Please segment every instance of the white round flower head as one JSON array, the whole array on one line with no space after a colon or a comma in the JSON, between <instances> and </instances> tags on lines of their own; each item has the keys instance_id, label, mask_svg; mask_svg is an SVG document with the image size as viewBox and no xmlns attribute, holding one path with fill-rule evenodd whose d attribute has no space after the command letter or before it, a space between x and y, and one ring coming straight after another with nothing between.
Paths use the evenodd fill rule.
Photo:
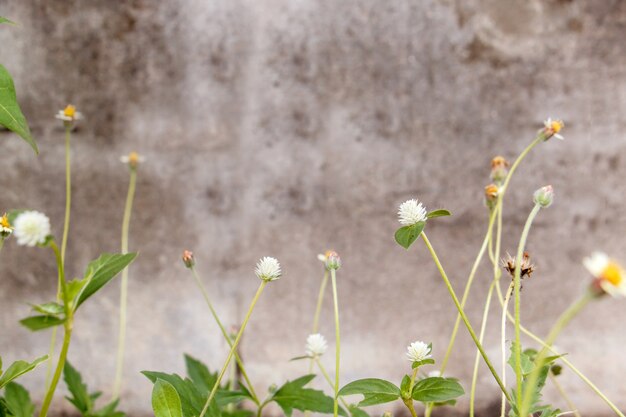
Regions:
<instances>
[{"instance_id":1,"label":"white round flower head","mask_svg":"<svg viewBox=\"0 0 626 417\"><path fill-rule=\"evenodd\" d=\"M398 219L401 224L405 226L410 226L415 224L426 220L427 211L423 205L415 199L411 199L406 201L400 205L398 213Z\"/></svg>"},{"instance_id":2,"label":"white round flower head","mask_svg":"<svg viewBox=\"0 0 626 417\"><path fill-rule=\"evenodd\" d=\"M326 351L328 346L325 338L321 334L317 333L318 334L312 334L307 337L306 346L306 354L311 357L315 357L323 355Z\"/></svg>"},{"instance_id":3,"label":"white round flower head","mask_svg":"<svg viewBox=\"0 0 626 417\"><path fill-rule=\"evenodd\" d=\"M280 265L277 259L272 257L264 257L256 264L255 274L262 280L267 281L271 281L276 280L280 278L282 274Z\"/></svg>"},{"instance_id":4,"label":"white round flower head","mask_svg":"<svg viewBox=\"0 0 626 417\"><path fill-rule=\"evenodd\" d=\"M603 291L613 296L626 296L626 273L618 263L610 259L608 255L602 252L594 252L591 256L584 259L583 264L596 279Z\"/></svg>"},{"instance_id":5,"label":"white round flower head","mask_svg":"<svg viewBox=\"0 0 626 417\"><path fill-rule=\"evenodd\" d=\"M431 349L429 345L421 341L417 341L410 344L407 348L407 352L406 354L409 361L413 362L420 361L431 358Z\"/></svg>"},{"instance_id":6,"label":"white round flower head","mask_svg":"<svg viewBox=\"0 0 626 417\"><path fill-rule=\"evenodd\" d=\"M25 211L17 217L14 223L14 233L18 244L32 247L38 244L44 243L46 239L50 234L50 222L47 216L37 211Z\"/></svg>"}]
</instances>

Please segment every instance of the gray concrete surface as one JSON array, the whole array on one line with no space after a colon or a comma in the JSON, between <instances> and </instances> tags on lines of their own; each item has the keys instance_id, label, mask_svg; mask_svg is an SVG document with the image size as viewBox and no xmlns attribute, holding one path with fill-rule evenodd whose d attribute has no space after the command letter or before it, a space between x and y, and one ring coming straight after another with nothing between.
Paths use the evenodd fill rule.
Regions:
<instances>
[{"instance_id":1,"label":"gray concrete surface","mask_svg":"<svg viewBox=\"0 0 626 417\"><path fill-rule=\"evenodd\" d=\"M179 258L182 249L191 248L225 322L238 323L258 283L252 269L259 256L277 256L283 264L284 278L270 285L251 321L242 351L258 390L303 372L306 365L286 361L302 353L322 272L316 254L328 247L336 248L345 263L339 277L343 343L342 382L369 375L398 380L408 370L403 349L414 338L433 342L437 359L442 357L456 312L424 247L419 243L407 253L393 241L397 204L417 196L430 208L447 207L455 217L431 223L427 230L459 292L484 234L487 216L481 200L491 157L500 153L511 159L527 145L546 116L564 118L566 141L553 140L537 148L520 169L510 191L505 216L504 249L512 252L531 204L531 191L549 182L556 188L556 203L538 217L528 246L539 269L524 289L524 323L544 335L556 316L581 292L588 278L579 261L592 250L603 249L626 262L624 195L626 191L626 2L617 0L334 1L13 1L1 0L0 13L20 23L19 27L0 27L0 61L14 74L19 96L42 152L37 159L25 143L2 131L1 208L28 207L48 212L56 234L61 235L64 199L63 133L53 114L71 101L87 116L73 138L73 207L68 259L69 274L76 275L102 251L117 251L128 175L118 156L135 149L148 158L140 172L130 246L142 253L131 269L128 354L123 406L134 415L149 412L150 385L139 370L183 371L182 352L192 353L218 368L227 350ZM28 313L28 302L46 301L54 297L55 267L50 252L19 247L6 245L0 266L0 352L6 361L47 352L48 333L30 334L15 322ZM622 408L626 408L624 300L603 300L586 309L557 342L573 361ZM80 312L70 356L92 386L109 393L114 371L118 285L109 288ZM561 379L585 415L608 415L608 409L568 370ZM474 351L467 333L462 330L449 371L469 387ZM485 262L480 271L469 307L470 318L477 327L491 274ZM482 407L499 396L483 366L477 398ZM495 309L485 347L499 363ZM44 373L42 369L23 380L40 399ZM322 330L332 343L331 303L327 297ZM59 395L52 409L69 409ZM564 407L553 388L545 395ZM467 395L457 408L467 408Z\"/></svg>"}]
</instances>

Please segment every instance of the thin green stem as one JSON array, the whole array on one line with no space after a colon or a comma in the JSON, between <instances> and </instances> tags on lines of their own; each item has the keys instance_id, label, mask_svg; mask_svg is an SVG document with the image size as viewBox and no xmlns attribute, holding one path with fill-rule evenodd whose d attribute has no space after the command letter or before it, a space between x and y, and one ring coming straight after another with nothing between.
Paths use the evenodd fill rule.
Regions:
<instances>
[{"instance_id":1,"label":"thin green stem","mask_svg":"<svg viewBox=\"0 0 626 417\"><path fill-rule=\"evenodd\" d=\"M65 364L70 343L73 326L73 311L70 306L64 270L64 264L62 256L54 240L50 245L55 254L57 262L59 279L61 286L61 291L63 300L66 319L64 325L64 338L56 369L50 384L47 389L39 416L40 417L46 417L53 397Z\"/></svg>"},{"instance_id":2,"label":"thin green stem","mask_svg":"<svg viewBox=\"0 0 626 417\"><path fill-rule=\"evenodd\" d=\"M333 391L334 391L335 387L335 385L324 367L319 359L317 356L312 359L314 360L323 376ZM346 409L350 409L348 403L342 398L344 397L339 398L343 405Z\"/></svg>"},{"instance_id":3,"label":"thin green stem","mask_svg":"<svg viewBox=\"0 0 626 417\"><path fill-rule=\"evenodd\" d=\"M545 340L545 345L551 346L561 332L574 317L594 298L594 294L588 291L561 314ZM547 357L548 347L544 346L539 352L535 361L536 366L527 379L529 388L536 385L540 372L544 365ZM521 417L527 415L531 405L532 399L532 390L526 390L523 395L523 402L518 402Z\"/></svg>"},{"instance_id":4,"label":"thin green stem","mask_svg":"<svg viewBox=\"0 0 626 417\"><path fill-rule=\"evenodd\" d=\"M69 232L71 202L71 150L70 146L71 136L71 126L66 126L65 133L65 152L66 174L66 200L64 224L61 248L61 258L64 263L67 245L67 241Z\"/></svg>"},{"instance_id":5,"label":"thin green stem","mask_svg":"<svg viewBox=\"0 0 626 417\"><path fill-rule=\"evenodd\" d=\"M526 243L531 226L534 219L541 209L540 204L535 204L528 217L524 226L518 246L515 262L514 283L515 341L514 347L516 383L516 390L517 404L522 404L523 389L522 382L523 377L521 357L522 352L521 343L521 333L520 329L521 323L521 298L520 294L521 284L521 265Z\"/></svg>"},{"instance_id":6,"label":"thin green stem","mask_svg":"<svg viewBox=\"0 0 626 417\"><path fill-rule=\"evenodd\" d=\"M0 251L1 251L4 245L5 238L0 238Z\"/></svg>"},{"instance_id":7,"label":"thin green stem","mask_svg":"<svg viewBox=\"0 0 626 417\"><path fill-rule=\"evenodd\" d=\"M492 282L489 288L485 304L483 310L483 314L479 336L480 343L483 343L484 337L486 330L490 305L493 294L495 282ZM475 357L472 379L470 394L470 417L474 417L474 411L476 388L477 381L478 375L478 369L480 361L480 355L477 350ZM503 376L503 384L505 382Z\"/></svg>"},{"instance_id":8,"label":"thin green stem","mask_svg":"<svg viewBox=\"0 0 626 417\"><path fill-rule=\"evenodd\" d=\"M548 373L549 377L551 381L556 388L559 393L575 417L581 417L581 416L576 407L573 403L568 395L558 380L559 379L550 372Z\"/></svg>"},{"instance_id":9,"label":"thin green stem","mask_svg":"<svg viewBox=\"0 0 626 417\"><path fill-rule=\"evenodd\" d=\"M319 329L319 323L323 301L328 280L329 276L328 269L325 268L324 275L322 281L320 285L314 317L312 330L312 334L318 333ZM309 373L311 373L313 369L314 363L314 359L311 359L309 369Z\"/></svg>"},{"instance_id":10,"label":"thin green stem","mask_svg":"<svg viewBox=\"0 0 626 417\"><path fill-rule=\"evenodd\" d=\"M405 405L409 410L412 416L413 417L417 417L417 413L415 409L414 402L412 396L413 389L418 370L418 367L417 367L413 369L408 392L409 394L407 398L403 398L403 401Z\"/></svg>"},{"instance_id":11,"label":"thin green stem","mask_svg":"<svg viewBox=\"0 0 626 417\"><path fill-rule=\"evenodd\" d=\"M463 309L442 265L441 264L435 251L425 233L422 231L421 236L429 251L436 265L448 291L449 292L458 311L470 335L481 354L486 364L500 388L509 400L509 396L502 382L484 349L468 319L466 314Z\"/></svg>"},{"instance_id":12,"label":"thin green stem","mask_svg":"<svg viewBox=\"0 0 626 417\"><path fill-rule=\"evenodd\" d=\"M336 270L331 268L331 279L333 294L334 309L335 329L336 344L335 359L335 373L334 396L334 417L338 417L338 400L340 368L340 335L339 318L338 295L336 281Z\"/></svg>"},{"instance_id":13,"label":"thin green stem","mask_svg":"<svg viewBox=\"0 0 626 417\"><path fill-rule=\"evenodd\" d=\"M190 267L192 274L197 285L200 290L211 313L223 336L231 349L233 345L233 341L225 328L211 302L207 291L199 277L195 266ZM248 389L253 398L253 401L258 405L261 403L247 374L243 362L235 349L233 355L237 364L246 383Z\"/></svg>"},{"instance_id":14,"label":"thin green stem","mask_svg":"<svg viewBox=\"0 0 626 417\"><path fill-rule=\"evenodd\" d=\"M501 341L502 363L501 362L502 370L502 377L505 384L506 384L507 355L506 352L506 320L508 312L508 307L512 292L513 292L514 282L511 282L508 288L502 307L501 330ZM501 417L505 417L506 407L506 398L502 395L501 406ZM494 281L498 288L498 292L500 291L499 284L495 279Z\"/></svg>"},{"instance_id":15,"label":"thin green stem","mask_svg":"<svg viewBox=\"0 0 626 417\"><path fill-rule=\"evenodd\" d=\"M560 356L559 360L567 366L573 372L597 395L606 403L617 416L622 417L626 417L608 397L588 378L572 363L564 356ZM520 329L524 334L550 352L555 355L559 355L561 354L550 345L546 344L544 340L522 325ZM500 287L496 286L497 297L501 306L504 307L504 299ZM505 310L509 322L514 323L514 317Z\"/></svg>"},{"instance_id":16,"label":"thin green stem","mask_svg":"<svg viewBox=\"0 0 626 417\"><path fill-rule=\"evenodd\" d=\"M119 325L118 346L116 364L116 370L113 388L113 399L119 398L122 384L125 346L126 337L127 319L128 278L129 270L128 266L122 271L120 291L120 306ZM129 230L136 185L137 172L136 168L130 167L130 173L129 184L125 206L122 225L121 244L121 250L122 254L128 253Z\"/></svg>"},{"instance_id":17,"label":"thin green stem","mask_svg":"<svg viewBox=\"0 0 626 417\"><path fill-rule=\"evenodd\" d=\"M204 417L220 385L222 379L228 368L228 366L236 350L254 308L260 296L268 281L263 280L258 288L256 293L252 300L241 327L232 345L226 360L211 391L203 408L199 416L200 417ZM259 414L260 416L260 409Z\"/></svg>"}]
</instances>

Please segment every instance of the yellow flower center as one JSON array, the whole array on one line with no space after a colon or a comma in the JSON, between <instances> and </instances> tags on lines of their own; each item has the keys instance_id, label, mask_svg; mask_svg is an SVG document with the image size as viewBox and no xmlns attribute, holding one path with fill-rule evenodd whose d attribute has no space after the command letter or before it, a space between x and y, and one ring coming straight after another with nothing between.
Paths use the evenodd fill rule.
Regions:
<instances>
[{"instance_id":1,"label":"yellow flower center","mask_svg":"<svg viewBox=\"0 0 626 417\"><path fill-rule=\"evenodd\" d=\"M551 131L555 133L556 134L560 132L564 126L563 122L559 120L556 120L551 122L550 127Z\"/></svg>"},{"instance_id":2,"label":"yellow flower center","mask_svg":"<svg viewBox=\"0 0 626 417\"><path fill-rule=\"evenodd\" d=\"M505 158L501 156L497 156L492 159L491 164L492 168L506 167L509 165Z\"/></svg>"},{"instance_id":3,"label":"yellow flower center","mask_svg":"<svg viewBox=\"0 0 626 417\"><path fill-rule=\"evenodd\" d=\"M498 196L498 188L495 184L491 184L485 187L485 195L488 199L492 199Z\"/></svg>"},{"instance_id":4,"label":"yellow flower center","mask_svg":"<svg viewBox=\"0 0 626 417\"><path fill-rule=\"evenodd\" d=\"M76 107L72 105L67 105L63 112L66 117L74 118L76 113Z\"/></svg>"},{"instance_id":5,"label":"yellow flower center","mask_svg":"<svg viewBox=\"0 0 626 417\"><path fill-rule=\"evenodd\" d=\"M602 273L601 279L606 281L615 286L619 286L622 282L623 276L622 278L623 273L620 266L614 262L609 262Z\"/></svg>"},{"instance_id":6,"label":"yellow flower center","mask_svg":"<svg viewBox=\"0 0 626 417\"><path fill-rule=\"evenodd\" d=\"M4 214L0 219L0 226L6 228L11 228L8 218L6 214Z\"/></svg>"},{"instance_id":7,"label":"yellow flower center","mask_svg":"<svg viewBox=\"0 0 626 417\"><path fill-rule=\"evenodd\" d=\"M136 165L139 161L139 154L136 152L131 152L128 156L129 163L132 165Z\"/></svg>"}]
</instances>

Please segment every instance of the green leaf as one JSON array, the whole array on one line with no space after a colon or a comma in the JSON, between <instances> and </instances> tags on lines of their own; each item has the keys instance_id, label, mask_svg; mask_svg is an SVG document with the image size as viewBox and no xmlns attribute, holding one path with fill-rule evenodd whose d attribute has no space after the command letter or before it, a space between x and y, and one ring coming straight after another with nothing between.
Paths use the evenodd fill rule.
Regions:
<instances>
[{"instance_id":1,"label":"green leaf","mask_svg":"<svg viewBox=\"0 0 626 417\"><path fill-rule=\"evenodd\" d=\"M401 382L400 389L402 399L406 398L410 398L410 392L411 378L409 375L405 375L402 380Z\"/></svg>"},{"instance_id":2,"label":"green leaf","mask_svg":"<svg viewBox=\"0 0 626 417\"><path fill-rule=\"evenodd\" d=\"M438 210L434 210L428 213L426 217L429 219L439 217L450 216L452 215L451 212L445 209L436 209Z\"/></svg>"},{"instance_id":3,"label":"green leaf","mask_svg":"<svg viewBox=\"0 0 626 417\"><path fill-rule=\"evenodd\" d=\"M522 352L521 353L521 368L523 376L526 376L531 373L535 366L531 358L533 356L537 353L533 350L527 350ZM516 363L517 363L515 351L516 343L514 340L510 349L510 354L509 358L507 362L513 370L516 370Z\"/></svg>"},{"instance_id":4,"label":"green leaf","mask_svg":"<svg viewBox=\"0 0 626 417\"><path fill-rule=\"evenodd\" d=\"M61 318L56 316L48 315L39 315L37 316L33 316L20 320L20 323L27 328L32 331L37 331L60 325L65 322L65 317Z\"/></svg>"},{"instance_id":5,"label":"green leaf","mask_svg":"<svg viewBox=\"0 0 626 417\"><path fill-rule=\"evenodd\" d=\"M125 417L126 414L124 412L116 410L116 409L119 404L119 400L114 400L109 403L100 409L95 412L92 412L89 417Z\"/></svg>"},{"instance_id":6,"label":"green leaf","mask_svg":"<svg viewBox=\"0 0 626 417\"><path fill-rule=\"evenodd\" d=\"M200 389L203 394L207 394L213 387L217 380L217 373L211 373L205 364L189 355L185 354L184 357L186 366L187 374L194 383L198 389Z\"/></svg>"},{"instance_id":7,"label":"green leaf","mask_svg":"<svg viewBox=\"0 0 626 417\"><path fill-rule=\"evenodd\" d=\"M334 399L324 394L322 391L306 388L303 387L315 377L315 375L308 375L289 382L289 381L282 386L273 394L272 401L276 402L282 409L287 417L291 416L294 408L301 411L309 411L330 414L334 413ZM339 407L339 415L347 416L346 411Z\"/></svg>"},{"instance_id":8,"label":"green leaf","mask_svg":"<svg viewBox=\"0 0 626 417\"><path fill-rule=\"evenodd\" d=\"M417 382L414 386L412 396L414 400L424 402L445 402L459 397L464 394L464 390L457 380L452 378L434 377L428 377Z\"/></svg>"},{"instance_id":9,"label":"green leaf","mask_svg":"<svg viewBox=\"0 0 626 417\"><path fill-rule=\"evenodd\" d=\"M181 400L183 415L186 417L198 416L202 409L206 400L206 395L202 393L194 383L194 382L189 379L184 379L176 374L168 374L160 372L146 371L141 371L145 376L154 383L156 383L157 379L161 379L173 385L177 392ZM211 402L215 403L215 399Z\"/></svg>"},{"instance_id":10,"label":"green leaf","mask_svg":"<svg viewBox=\"0 0 626 417\"><path fill-rule=\"evenodd\" d=\"M78 294L81 292L88 282L88 278L79 279L75 279L68 281L66 285L67 292L67 296L69 300L75 300Z\"/></svg>"},{"instance_id":11,"label":"green leaf","mask_svg":"<svg viewBox=\"0 0 626 417\"><path fill-rule=\"evenodd\" d=\"M12 417L12 416L4 398L0 397L0 417Z\"/></svg>"},{"instance_id":12,"label":"green leaf","mask_svg":"<svg viewBox=\"0 0 626 417\"><path fill-rule=\"evenodd\" d=\"M365 397L357 406L366 406L385 403L394 401L400 398L400 389L392 383L385 380L372 378L368 378L351 382L343 387L339 392L340 396L357 394L361 394Z\"/></svg>"},{"instance_id":13,"label":"green leaf","mask_svg":"<svg viewBox=\"0 0 626 417\"><path fill-rule=\"evenodd\" d=\"M427 365L435 364L435 360L431 358L430 358L419 361L416 361L412 363L412 369L416 369L415 368L420 366Z\"/></svg>"},{"instance_id":14,"label":"green leaf","mask_svg":"<svg viewBox=\"0 0 626 417\"><path fill-rule=\"evenodd\" d=\"M33 310L44 315L51 315L56 316L60 315L64 313L64 306L56 302L49 302L44 304L36 305L32 305Z\"/></svg>"},{"instance_id":15,"label":"green leaf","mask_svg":"<svg viewBox=\"0 0 626 417\"><path fill-rule=\"evenodd\" d=\"M90 412L93 408L93 404L92 397L89 393L86 384L83 382L81 374L73 367L68 360L65 364L63 371L64 379L70 393L72 397L65 397L71 403L84 415Z\"/></svg>"},{"instance_id":16,"label":"green leaf","mask_svg":"<svg viewBox=\"0 0 626 417\"><path fill-rule=\"evenodd\" d=\"M300 356L294 357L288 360L291 362L292 361L296 361L306 359L312 359L312 357L307 355L303 355L305 356Z\"/></svg>"},{"instance_id":17,"label":"green leaf","mask_svg":"<svg viewBox=\"0 0 626 417\"><path fill-rule=\"evenodd\" d=\"M0 124L22 137L33 149L38 154L37 145L32 136L26 120L22 113L17 100L14 84L11 76L5 67L0 64Z\"/></svg>"},{"instance_id":18,"label":"green leaf","mask_svg":"<svg viewBox=\"0 0 626 417\"><path fill-rule=\"evenodd\" d=\"M5 399L7 407L13 417L33 417L35 406L32 402L28 391L22 386L16 383L12 382L5 386Z\"/></svg>"},{"instance_id":19,"label":"green leaf","mask_svg":"<svg viewBox=\"0 0 626 417\"><path fill-rule=\"evenodd\" d=\"M350 405L349 410L351 417L370 417L365 411L355 406L351 406Z\"/></svg>"},{"instance_id":20,"label":"green leaf","mask_svg":"<svg viewBox=\"0 0 626 417\"><path fill-rule=\"evenodd\" d=\"M410 226L405 226L398 229L395 233L395 241L407 250L411 245L423 231L425 224L426 223L422 221Z\"/></svg>"},{"instance_id":21,"label":"green leaf","mask_svg":"<svg viewBox=\"0 0 626 417\"><path fill-rule=\"evenodd\" d=\"M155 417L183 417L182 410L181 400L174 386L168 382L158 378L154 385L152 393L152 405Z\"/></svg>"},{"instance_id":22,"label":"green leaf","mask_svg":"<svg viewBox=\"0 0 626 417\"><path fill-rule=\"evenodd\" d=\"M38 365L42 362L48 359L48 355L43 355L45 356L40 357L29 363L28 361L19 360L10 365L2 375L0 378L0 389L16 378L34 369Z\"/></svg>"},{"instance_id":23,"label":"green leaf","mask_svg":"<svg viewBox=\"0 0 626 417\"><path fill-rule=\"evenodd\" d=\"M89 263L84 277L89 281L77 297L76 309L85 301L105 285L120 272L130 264L136 257L137 253L130 253L126 254L103 254L97 259Z\"/></svg>"},{"instance_id":24,"label":"green leaf","mask_svg":"<svg viewBox=\"0 0 626 417\"><path fill-rule=\"evenodd\" d=\"M1 16L0 17L0 24L5 24L16 25L16 23L8 19Z\"/></svg>"}]
</instances>

